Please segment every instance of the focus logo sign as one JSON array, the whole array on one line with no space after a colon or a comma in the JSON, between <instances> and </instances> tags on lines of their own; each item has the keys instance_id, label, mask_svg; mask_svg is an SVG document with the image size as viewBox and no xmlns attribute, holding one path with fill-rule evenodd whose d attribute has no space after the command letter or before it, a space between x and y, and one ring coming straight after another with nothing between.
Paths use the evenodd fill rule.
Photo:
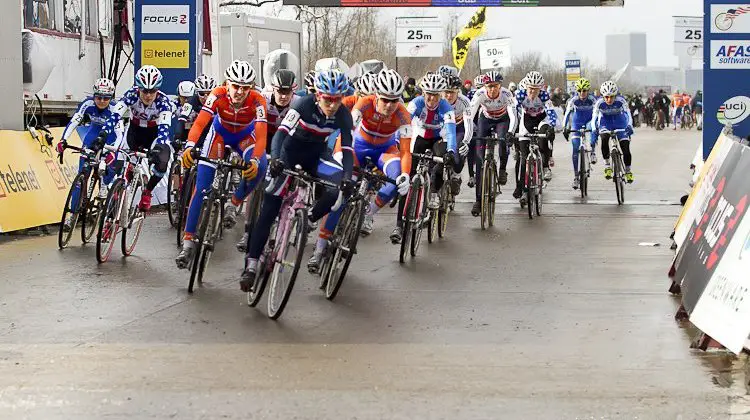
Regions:
<instances>
[{"instance_id":1,"label":"focus logo sign","mask_svg":"<svg viewBox=\"0 0 750 420\"><path fill-rule=\"evenodd\" d=\"M188 5L143 5L141 11L141 33L175 33L188 34L190 31L190 24L189 13L190 9Z\"/></svg>"},{"instance_id":2,"label":"focus logo sign","mask_svg":"<svg viewBox=\"0 0 750 420\"><path fill-rule=\"evenodd\" d=\"M711 69L750 69L750 41L739 41L717 40L711 40Z\"/></svg>"},{"instance_id":3,"label":"focus logo sign","mask_svg":"<svg viewBox=\"0 0 750 420\"><path fill-rule=\"evenodd\" d=\"M717 120L723 125L730 124L735 125L740 123L750 116L750 97L744 96L736 96L725 101L723 105L721 105L717 113Z\"/></svg>"}]
</instances>

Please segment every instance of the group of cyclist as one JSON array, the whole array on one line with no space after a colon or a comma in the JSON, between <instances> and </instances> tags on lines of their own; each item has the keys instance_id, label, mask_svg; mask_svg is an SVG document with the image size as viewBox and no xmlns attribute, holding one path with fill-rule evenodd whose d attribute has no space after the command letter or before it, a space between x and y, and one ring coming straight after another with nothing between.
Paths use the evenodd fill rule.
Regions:
<instances>
[{"instance_id":1,"label":"group of cyclist","mask_svg":"<svg viewBox=\"0 0 750 420\"><path fill-rule=\"evenodd\" d=\"M303 87L298 86L294 72L280 68L271 76L270 89L258 90L255 69L246 61L235 60L227 67L221 86L206 75L179 84L175 102L159 90L164 80L156 66L144 66L135 73L135 85L114 101L115 86L109 79L96 80L92 97L84 100L63 134L58 150L62 152L72 131L87 115L92 125L83 139L84 147L98 149L105 144L148 152L151 174L138 205L144 212L150 209L153 190L166 173L172 156L178 156L185 170L197 165L196 184L189 205L183 236L184 244L175 260L178 268L187 268L193 257L194 243L203 196L212 186L217 167L211 162L225 157L225 150L232 149L242 161L241 180L226 206L224 224L228 228L236 223L238 208L258 185L268 186L247 247L246 266L239 285L247 293L253 285L258 262L290 181L284 170L300 166L307 173L327 182L308 215L312 226L323 218L308 269L312 272L320 270L321 258L341 215L341 205L354 191L353 169L368 160L393 181L380 188L366 212L361 234L371 234L377 211L408 191L417 166L411 154L429 151L443 160L431 168L432 191L439 191L443 182L442 169L449 164L455 170L449 186L453 195L460 191L462 167L468 164L469 186L476 189L476 200L470 212L476 217L480 211L481 174L487 138L494 135L499 141L498 184L505 185L508 180L507 166L512 146L515 151L515 198L524 201L524 161L529 151L529 134L539 137L545 182L551 180L554 161L552 154L557 119L542 74L532 70L517 84L504 85L502 73L493 70L477 77L470 99L461 92L466 87L455 68L444 66L423 76L417 85L413 79L404 80L396 71L381 65L352 82L343 71L334 68L306 73ZM594 147L601 131L624 132L619 138L626 167L626 181L632 182L630 143L634 123L627 103L612 80L600 85L601 98L594 98L589 80L579 79L576 83L576 94L568 100L563 122L565 139L572 139L575 177L579 146L586 128L590 130L591 162L597 162ZM392 243L401 242L404 199L399 201L396 226L390 236ZM612 178L607 137L602 136L602 153L605 163L604 176ZM117 169L118 155L109 152L106 159L110 180ZM432 209L439 205L437 193L433 192L427 205ZM131 120L126 130L122 118L128 110ZM106 178L99 193L106 197Z\"/></svg>"}]
</instances>

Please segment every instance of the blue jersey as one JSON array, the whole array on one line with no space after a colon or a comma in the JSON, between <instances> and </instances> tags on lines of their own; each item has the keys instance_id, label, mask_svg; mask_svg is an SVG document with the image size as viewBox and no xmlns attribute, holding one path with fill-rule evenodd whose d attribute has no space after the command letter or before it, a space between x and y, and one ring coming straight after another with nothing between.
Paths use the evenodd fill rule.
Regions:
<instances>
[{"instance_id":1,"label":"blue jersey","mask_svg":"<svg viewBox=\"0 0 750 420\"><path fill-rule=\"evenodd\" d=\"M352 132L353 128L353 121L349 110L342 105L332 118L328 118L319 107L315 95L307 95L292 103L290 107L272 139L272 158L280 158L282 145L287 136L299 141L310 143L327 143L329 136L337 130L341 132L342 165L344 169L344 179L351 179L353 160Z\"/></svg>"},{"instance_id":2,"label":"blue jersey","mask_svg":"<svg viewBox=\"0 0 750 420\"><path fill-rule=\"evenodd\" d=\"M433 111L426 107L424 96L419 96L409 102L407 109L411 115L414 137L420 136L425 139L433 139L440 138L442 133L447 144L447 150L456 152L456 123L455 112L452 105L446 99L440 99L437 107Z\"/></svg>"},{"instance_id":3,"label":"blue jersey","mask_svg":"<svg viewBox=\"0 0 750 420\"><path fill-rule=\"evenodd\" d=\"M568 101L563 122L563 127L569 127L573 130L578 130L586 126L592 121L594 105L596 102L594 95L590 94L582 98L577 94Z\"/></svg>"},{"instance_id":4,"label":"blue jersey","mask_svg":"<svg viewBox=\"0 0 750 420\"><path fill-rule=\"evenodd\" d=\"M86 97L81 103L62 133L62 140L66 141L79 125L83 122L85 117L88 116L90 121L90 127L84 138L81 139L84 146L90 146L113 114L116 104L113 99L107 108L99 109L95 104L93 97ZM115 143L117 137L114 129L108 136L107 143L111 145Z\"/></svg>"},{"instance_id":5,"label":"blue jersey","mask_svg":"<svg viewBox=\"0 0 750 420\"><path fill-rule=\"evenodd\" d=\"M170 137L170 129L172 120L172 116L176 110L173 102L163 92L159 91L154 102L147 106L139 99L138 87L134 86L125 92L114 108L112 115L106 123L104 129L108 134L112 133L116 125L129 108L131 115L130 126L145 127L158 127L156 144L168 144Z\"/></svg>"},{"instance_id":6,"label":"blue jersey","mask_svg":"<svg viewBox=\"0 0 750 420\"><path fill-rule=\"evenodd\" d=\"M615 99L612 105L607 105L603 97L595 101L592 119L593 123L593 129L596 133L602 128L610 131L620 129L632 128L633 123L627 102L624 97L618 95Z\"/></svg>"}]
</instances>

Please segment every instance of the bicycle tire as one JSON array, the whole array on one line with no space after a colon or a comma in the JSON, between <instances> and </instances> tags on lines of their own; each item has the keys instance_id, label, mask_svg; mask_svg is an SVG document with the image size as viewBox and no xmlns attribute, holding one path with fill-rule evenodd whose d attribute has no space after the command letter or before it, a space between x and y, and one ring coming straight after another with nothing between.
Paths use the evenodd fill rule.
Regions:
<instances>
[{"instance_id":1,"label":"bicycle tire","mask_svg":"<svg viewBox=\"0 0 750 420\"><path fill-rule=\"evenodd\" d=\"M427 233L428 243L431 244L437 238L438 222L438 215L439 209L432 209L428 212L430 216L428 228Z\"/></svg>"},{"instance_id":2,"label":"bicycle tire","mask_svg":"<svg viewBox=\"0 0 750 420\"><path fill-rule=\"evenodd\" d=\"M536 166L537 171L535 177L535 182L536 186L535 191L535 200L534 200L536 215L541 217L542 213L543 205L544 181L543 180L540 166L537 163ZM541 159L537 159L537 162L541 162Z\"/></svg>"},{"instance_id":3,"label":"bicycle tire","mask_svg":"<svg viewBox=\"0 0 750 420\"><path fill-rule=\"evenodd\" d=\"M618 152L614 151L612 154L612 157L614 169L613 179L615 184L615 188L618 205L624 204L624 185L623 174L621 164L621 158Z\"/></svg>"},{"instance_id":4,"label":"bicycle tire","mask_svg":"<svg viewBox=\"0 0 750 420\"><path fill-rule=\"evenodd\" d=\"M98 227L98 220L100 208L99 203L98 194L101 183L101 180L97 172L92 172L87 178L87 186L86 201L83 202L83 206L81 214L81 239L83 244L89 243L91 239Z\"/></svg>"},{"instance_id":5,"label":"bicycle tire","mask_svg":"<svg viewBox=\"0 0 750 420\"><path fill-rule=\"evenodd\" d=\"M137 199L145 188L147 180L145 176L137 180L131 185L130 198L128 201L129 206L126 210L127 221L123 225L121 240L121 249L123 256L130 256L135 248L145 220L145 214L140 208L138 200ZM128 236L129 232L133 235L132 240L128 244Z\"/></svg>"},{"instance_id":6,"label":"bicycle tire","mask_svg":"<svg viewBox=\"0 0 750 420\"><path fill-rule=\"evenodd\" d=\"M218 239L218 230L222 220L219 216L221 214L217 206L221 205L214 200L212 204L211 218L209 221L209 225L207 229L209 240L208 246L204 243L202 250L202 255L199 261L199 267L196 279L199 285L203 283L203 280L205 269L208 265Z\"/></svg>"},{"instance_id":7,"label":"bicycle tire","mask_svg":"<svg viewBox=\"0 0 750 420\"><path fill-rule=\"evenodd\" d=\"M58 246L60 250L66 248L72 236L81 213L83 200L82 199L85 195L84 189L85 185L85 173L79 173L73 180L70 187L63 210L60 223L58 235ZM73 198L73 192L77 184L80 184L79 205L79 211L75 213L72 213L71 208L73 207L71 202ZM68 213L74 214L69 231L65 231L64 225Z\"/></svg>"},{"instance_id":8,"label":"bicycle tire","mask_svg":"<svg viewBox=\"0 0 750 420\"><path fill-rule=\"evenodd\" d=\"M109 191L103 210L99 219L99 225L97 233L96 256L98 263L103 263L108 260L115 243L119 228L119 218L121 210L121 203L125 195L124 180L120 178L115 181ZM105 231L105 227L108 227L108 236L106 245L103 243Z\"/></svg>"},{"instance_id":9,"label":"bicycle tire","mask_svg":"<svg viewBox=\"0 0 750 420\"><path fill-rule=\"evenodd\" d=\"M190 204L193 197L196 173L195 169L191 169L186 176L183 177L183 183L181 188L180 201L178 205L178 209L177 238L177 247L182 249L184 234L184 230L186 223ZM187 190L187 194L183 193Z\"/></svg>"},{"instance_id":10,"label":"bicycle tire","mask_svg":"<svg viewBox=\"0 0 750 420\"><path fill-rule=\"evenodd\" d=\"M587 195L587 183L588 179L587 160L585 156L586 151L584 147L579 147L579 174L578 172L579 179L579 187L581 195L581 198L585 198ZM583 141L583 139L580 140Z\"/></svg>"},{"instance_id":11,"label":"bicycle tire","mask_svg":"<svg viewBox=\"0 0 750 420\"><path fill-rule=\"evenodd\" d=\"M252 307L256 307L262 297L269 280L271 273L268 266L268 262L273 250L269 249L269 245L266 245L257 263L256 271L256 275L254 280L254 284L251 291L247 292L247 298L248 306ZM270 231L269 238L275 238L275 233L277 225L275 220ZM245 270L247 267L247 256L245 259Z\"/></svg>"},{"instance_id":12,"label":"bicycle tire","mask_svg":"<svg viewBox=\"0 0 750 420\"><path fill-rule=\"evenodd\" d=\"M194 248L193 259L191 263L190 277L187 289L188 293L193 293L195 283L197 278L200 265L203 254L202 252L204 239L207 229L208 222L210 219L210 213L214 207L210 204L213 200L212 193L209 193L209 195L205 197L202 203L198 221L196 234L193 239L194 243Z\"/></svg>"},{"instance_id":13,"label":"bicycle tire","mask_svg":"<svg viewBox=\"0 0 750 420\"><path fill-rule=\"evenodd\" d=\"M529 219L533 219L534 213L534 203L535 195L534 190L536 187L536 182L535 178L536 172L536 163L531 159L527 159L526 174L527 181L526 182L527 207L528 215Z\"/></svg>"},{"instance_id":14,"label":"bicycle tire","mask_svg":"<svg viewBox=\"0 0 750 420\"><path fill-rule=\"evenodd\" d=\"M275 263L271 276L270 289L268 300L268 316L270 319L277 320L283 312L290 298L301 264L307 237L307 213L306 209L298 209L295 213L289 227L286 237L281 239L288 241L288 235L292 234L296 236L294 241L296 252L293 268L288 281L284 288L283 292L280 296L276 295L278 283L282 268L284 264L279 261ZM285 254L289 251L291 247L285 246ZM280 301L275 300L276 297L281 297ZM282 262L285 256L282 256Z\"/></svg>"},{"instance_id":15,"label":"bicycle tire","mask_svg":"<svg viewBox=\"0 0 750 420\"><path fill-rule=\"evenodd\" d=\"M255 187L257 188L252 193L248 205L248 213L245 225L244 224L245 231L248 235L243 249L239 246L237 251L245 253L249 250L251 237L256 223L259 218L263 200L264 188L262 183Z\"/></svg>"},{"instance_id":16,"label":"bicycle tire","mask_svg":"<svg viewBox=\"0 0 750 420\"><path fill-rule=\"evenodd\" d=\"M486 159L483 165L482 172L482 186L480 198L481 202L480 219L480 226L483 231L489 226L488 216L489 217L489 179L491 168L490 170L489 159Z\"/></svg>"},{"instance_id":17,"label":"bicycle tire","mask_svg":"<svg viewBox=\"0 0 750 420\"><path fill-rule=\"evenodd\" d=\"M488 207L488 223L489 227L493 227L494 223L496 199L497 186L498 182L498 174L496 162L493 154L493 158L490 165L490 178Z\"/></svg>"},{"instance_id":18,"label":"bicycle tire","mask_svg":"<svg viewBox=\"0 0 750 420\"><path fill-rule=\"evenodd\" d=\"M448 217L450 210L449 205L449 198L451 193L450 186L445 182L439 194L440 200L440 205L437 214L438 218L437 225L437 233L439 238L443 238L446 234L447 228L447 223Z\"/></svg>"},{"instance_id":19,"label":"bicycle tire","mask_svg":"<svg viewBox=\"0 0 750 420\"><path fill-rule=\"evenodd\" d=\"M421 241L421 236L425 226L424 222L428 212L428 205L431 189L429 181L429 173L425 172L424 177L425 181L423 186L415 208L415 219L418 222L412 226L412 240L410 246L410 253L412 257L416 257ZM417 211L420 214L416 214Z\"/></svg>"},{"instance_id":20,"label":"bicycle tire","mask_svg":"<svg viewBox=\"0 0 750 420\"><path fill-rule=\"evenodd\" d=\"M400 263L404 263L407 251L410 247L412 239L412 225L410 218L415 211L416 203L416 198L419 193L420 195L421 181L416 180L411 183L410 189L405 199L406 203L404 207L404 212L406 216L402 216L403 219L402 224L402 240L400 246L400 250L399 259Z\"/></svg>"},{"instance_id":21,"label":"bicycle tire","mask_svg":"<svg viewBox=\"0 0 750 420\"><path fill-rule=\"evenodd\" d=\"M175 160L172 165L169 172L167 184L167 212L169 221L171 226L176 228L178 227L179 213L179 206L181 190L180 188L181 180L181 163L179 160ZM177 181L177 185L175 185L175 181Z\"/></svg>"},{"instance_id":22,"label":"bicycle tire","mask_svg":"<svg viewBox=\"0 0 750 420\"><path fill-rule=\"evenodd\" d=\"M345 252L341 247L337 247L333 257L333 261L326 287L326 299L332 301L336 297L345 278L354 255L356 252L356 248L360 235L359 233L363 224L365 216L365 201L360 200L355 210L352 211L350 218L349 228L346 235L348 252ZM343 258L343 265L339 271L334 269ZM354 224L350 223L354 220ZM335 280L332 284L331 280Z\"/></svg>"}]
</instances>

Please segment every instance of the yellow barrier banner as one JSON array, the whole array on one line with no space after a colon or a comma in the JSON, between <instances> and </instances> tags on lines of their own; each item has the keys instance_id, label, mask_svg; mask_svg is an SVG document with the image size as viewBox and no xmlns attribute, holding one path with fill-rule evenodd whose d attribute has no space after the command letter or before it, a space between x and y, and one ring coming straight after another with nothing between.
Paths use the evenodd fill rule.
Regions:
<instances>
[{"instance_id":1,"label":"yellow barrier banner","mask_svg":"<svg viewBox=\"0 0 750 420\"><path fill-rule=\"evenodd\" d=\"M54 147L62 134L63 128L50 129L55 139L51 148L34 139L29 131L0 130L0 233L29 228L59 222L71 183L78 172L79 155L66 150L64 164L60 164ZM80 146L81 142L76 132L67 140L70 145ZM43 136L39 139L44 142Z\"/></svg>"}]
</instances>

